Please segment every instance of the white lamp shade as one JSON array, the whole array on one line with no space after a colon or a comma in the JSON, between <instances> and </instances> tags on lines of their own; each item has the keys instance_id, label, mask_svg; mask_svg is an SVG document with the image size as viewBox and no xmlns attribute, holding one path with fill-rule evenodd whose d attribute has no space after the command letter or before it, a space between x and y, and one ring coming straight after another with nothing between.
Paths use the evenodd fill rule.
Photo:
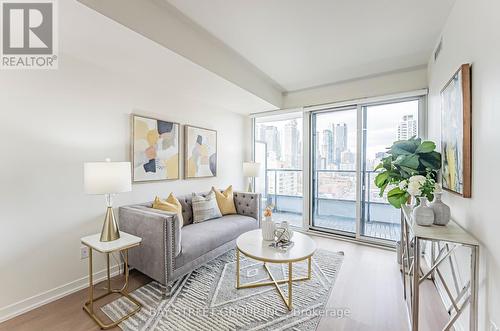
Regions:
<instances>
[{"instance_id":1,"label":"white lamp shade","mask_svg":"<svg viewBox=\"0 0 500 331\"><path fill-rule=\"evenodd\" d=\"M130 162L88 162L84 164L84 189L86 194L110 194L115 193L128 192L132 190L131 181L131 166Z\"/></svg>"},{"instance_id":2,"label":"white lamp shade","mask_svg":"<svg viewBox=\"0 0 500 331\"><path fill-rule=\"evenodd\" d=\"M245 177L259 177L260 175L260 163L250 162L244 162L243 165L243 173Z\"/></svg>"}]
</instances>

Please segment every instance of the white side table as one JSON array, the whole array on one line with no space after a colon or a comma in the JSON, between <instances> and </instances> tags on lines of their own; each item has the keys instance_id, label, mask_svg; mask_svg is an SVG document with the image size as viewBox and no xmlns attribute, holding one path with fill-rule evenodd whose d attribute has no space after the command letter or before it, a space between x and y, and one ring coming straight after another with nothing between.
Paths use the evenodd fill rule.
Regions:
<instances>
[{"instance_id":1,"label":"white side table","mask_svg":"<svg viewBox=\"0 0 500 331\"><path fill-rule=\"evenodd\" d=\"M127 291L129 274L128 261L128 249L141 245L142 238L120 231L120 238L114 241L106 242L100 242L100 234L96 234L81 238L81 243L89 247L89 300L84 304L83 308L95 322L99 325L101 329L108 329L114 327L140 310L142 306L140 302L139 302L129 295ZM118 320L110 324L104 324L94 312L94 302L107 296L113 293L118 293L125 297L135 304L137 306L133 310ZM100 296L94 298L93 273L93 250L106 254L107 264L107 292ZM110 270L110 253L123 251L124 250L125 260L124 268L125 276L125 285L120 289L111 289Z\"/></svg>"}]
</instances>

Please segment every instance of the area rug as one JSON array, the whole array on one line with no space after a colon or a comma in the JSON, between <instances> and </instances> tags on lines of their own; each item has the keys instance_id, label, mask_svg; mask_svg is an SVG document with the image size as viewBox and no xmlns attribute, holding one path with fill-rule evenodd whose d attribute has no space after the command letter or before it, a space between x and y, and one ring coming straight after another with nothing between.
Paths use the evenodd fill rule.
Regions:
<instances>
[{"instance_id":1,"label":"area rug","mask_svg":"<svg viewBox=\"0 0 500 331\"><path fill-rule=\"evenodd\" d=\"M197 269L177 282L170 298L162 299L163 286L154 281L134 291L130 294L143 304L143 308L136 314L119 325L123 331L167 330L181 331L208 330L315 330L321 317L325 315L325 308L345 253L317 250L312 259L312 280L293 282L293 309L289 312L274 286L270 286L236 290L235 285L235 270L236 264L235 251L233 250ZM241 254L240 267L241 284L264 281L269 279L262 263L245 257ZM101 308L114 322L132 308L130 301L124 298L120 298ZM272 273L276 279L284 279L288 276L287 264L269 264ZM301 277L307 275L307 262L293 263L293 277ZM287 296L287 285L283 284L282 289Z\"/></svg>"}]
</instances>

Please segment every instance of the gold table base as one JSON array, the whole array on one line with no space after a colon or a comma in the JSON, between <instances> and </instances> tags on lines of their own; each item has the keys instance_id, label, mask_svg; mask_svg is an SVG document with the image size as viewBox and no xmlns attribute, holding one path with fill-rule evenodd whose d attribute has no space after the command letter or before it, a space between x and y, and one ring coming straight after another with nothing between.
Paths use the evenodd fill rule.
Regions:
<instances>
[{"instance_id":1,"label":"gold table base","mask_svg":"<svg viewBox=\"0 0 500 331\"><path fill-rule=\"evenodd\" d=\"M109 253L106 253L107 261L107 292L99 296L94 298L93 271L93 259L92 248L89 246L89 300L84 304L83 308L86 313L98 324L101 329L109 329L114 327L136 313L142 308L142 304L128 294L127 290L129 277L128 256L128 249L125 249L125 261L124 265L125 279L125 285L120 289L112 289L111 286ZM114 293L120 294L135 304L136 307L130 312L113 323L106 324L94 313L94 302Z\"/></svg>"},{"instance_id":2,"label":"gold table base","mask_svg":"<svg viewBox=\"0 0 500 331\"><path fill-rule=\"evenodd\" d=\"M264 267L272 281L258 282L259 283L240 284L240 251L237 247L236 253L237 257L236 262L236 289L254 288L258 287L274 285L288 309L290 312L292 309L292 283L298 281L303 281L311 279L311 262L312 256L307 257L303 259L298 260L289 262L277 262L263 261L254 257L248 256L251 258L264 262ZM277 280L275 279L266 263L281 263L279 264L288 263L288 279ZM303 261L307 259L308 261L308 271L307 276L298 278L293 278L293 263ZM288 299L284 294L279 285L288 283ZM245 253L241 252L242 254L246 255Z\"/></svg>"}]
</instances>

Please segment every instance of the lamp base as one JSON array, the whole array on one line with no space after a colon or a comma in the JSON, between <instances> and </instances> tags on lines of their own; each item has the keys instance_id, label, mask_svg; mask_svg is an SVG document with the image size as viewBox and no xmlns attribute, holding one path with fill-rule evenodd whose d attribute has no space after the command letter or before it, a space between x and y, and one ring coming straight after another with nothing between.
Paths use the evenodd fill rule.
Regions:
<instances>
[{"instance_id":1,"label":"lamp base","mask_svg":"<svg viewBox=\"0 0 500 331\"><path fill-rule=\"evenodd\" d=\"M253 186L252 179L253 178L249 177L247 191L249 192L253 192Z\"/></svg>"},{"instance_id":2,"label":"lamp base","mask_svg":"<svg viewBox=\"0 0 500 331\"><path fill-rule=\"evenodd\" d=\"M111 207L107 207L106 215L104 221L103 227L101 233L100 241L103 242L107 242L116 240L120 238L120 235L117 223L114 216L113 208Z\"/></svg>"}]
</instances>

